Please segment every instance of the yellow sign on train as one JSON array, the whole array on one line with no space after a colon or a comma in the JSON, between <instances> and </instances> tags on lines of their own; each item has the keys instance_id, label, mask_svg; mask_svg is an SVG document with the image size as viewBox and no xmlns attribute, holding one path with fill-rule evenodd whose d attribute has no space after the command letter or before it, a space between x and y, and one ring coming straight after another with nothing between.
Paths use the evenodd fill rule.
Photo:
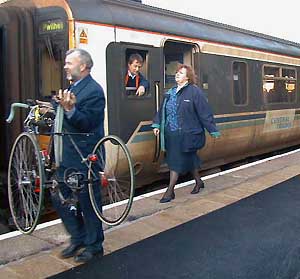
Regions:
<instances>
[{"instance_id":1,"label":"yellow sign on train","mask_svg":"<svg viewBox=\"0 0 300 279\"><path fill-rule=\"evenodd\" d=\"M79 34L79 43L82 44L88 44L88 40L87 29L82 29Z\"/></svg>"},{"instance_id":2,"label":"yellow sign on train","mask_svg":"<svg viewBox=\"0 0 300 279\"><path fill-rule=\"evenodd\" d=\"M64 22L60 20L50 20L52 21L43 22L41 25L41 29L40 29L42 33L46 33L53 32L63 31L64 29Z\"/></svg>"}]
</instances>

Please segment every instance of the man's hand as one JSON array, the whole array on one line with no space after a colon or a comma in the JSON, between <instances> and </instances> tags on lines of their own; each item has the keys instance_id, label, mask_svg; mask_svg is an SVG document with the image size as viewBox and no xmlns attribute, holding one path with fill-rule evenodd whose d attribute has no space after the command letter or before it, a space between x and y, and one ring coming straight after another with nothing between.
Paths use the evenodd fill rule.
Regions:
<instances>
[{"instance_id":1,"label":"man's hand","mask_svg":"<svg viewBox=\"0 0 300 279\"><path fill-rule=\"evenodd\" d=\"M61 90L60 89L59 96L57 97L61 97L60 100L57 101L61 104L65 111L71 111L74 107L76 103L76 98L74 94L66 89L62 94Z\"/></svg>"},{"instance_id":2,"label":"man's hand","mask_svg":"<svg viewBox=\"0 0 300 279\"><path fill-rule=\"evenodd\" d=\"M136 92L136 95L139 96L143 96L145 93L145 87L141 85L142 86L139 86Z\"/></svg>"},{"instance_id":3,"label":"man's hand","mask_svg":"<svg viewBox=\"0 0 300 279\"><path fill-rule=\"evenodd\" d=\"M36 100L36 102L39 106L43 106L51 108L53 107L51 103L50 102L46 102L38 100Z\"/></svg>"},{"instance_id":4,"label":"man's hand","mask_svg":"<svg viewBox=\"0 0 300 279\"><path fill-rule=\"evenodd\" d=\"M47 102L36 100L36 102L40 107L39 109L40 113L44 114L50 111L53 111L53 107L51 103L49 102Z\"/></svg>"}]
</instances>

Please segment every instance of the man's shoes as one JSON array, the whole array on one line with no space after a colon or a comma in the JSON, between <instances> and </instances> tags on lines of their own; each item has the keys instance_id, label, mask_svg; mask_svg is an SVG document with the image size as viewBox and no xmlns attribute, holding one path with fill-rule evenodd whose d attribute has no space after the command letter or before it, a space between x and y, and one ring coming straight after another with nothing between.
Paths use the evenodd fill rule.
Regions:
<instances>
[{"instance_id":1,"label":"man's shoes","mask_svg":"<svg viewBox=\"0 0 300 279\"><path fill-rule=\"evenodd\" d=\"M201 181L199 184L196 184L191 192L191 194L195 194L199 193L200 189L203 189L204 188L204 184L202 180Z\"/></svg>"},{"instance_id":2,"label":"man's shoes","mask_svg":"<svg viewBox=\"0 0 300 279\"><path fill-rule=\"evenodd\" d=\"M93 258L97 256L97 258L102 258L104 253L103 249L99 251L96 251L92 252L88 250L85 249L83 252L74 257L74 261L78 263L84 263L89 261Z\"/></svg>"},{"instance_id":3,"label":"man's shoes","mask_svg":"<svg viewBox=\"0 0 300 279\"><path fill-rule=\"evenodd\" d=\"M174 192L170 195L172 196L166 197L162 197L164 198L160 199L160 203L165 203L169 202L173 199L175 199L175 193Z\"/></svg>"},{"instance_id":4,"label":"man's shoes","mask_svg":"<svg viewBox=\"0 0 300 279\"><path fill-rule=\"evenodd\" d=\"M70 244L68 247L63 250L62 249L61 256L63 258L69 258L75 256L76 252L81 248L84 246L80 244Z\"/></svg>"}]
</instances>

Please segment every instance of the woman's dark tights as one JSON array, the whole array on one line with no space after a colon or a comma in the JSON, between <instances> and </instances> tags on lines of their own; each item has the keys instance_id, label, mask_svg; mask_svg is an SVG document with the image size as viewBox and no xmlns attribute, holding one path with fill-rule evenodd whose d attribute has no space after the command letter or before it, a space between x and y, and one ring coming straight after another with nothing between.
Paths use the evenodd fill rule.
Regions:
<instances>
[{"instance_id":1,"label":"woman's dark tights","mask_svg":"<svg viewBox=\"0 0 300 279\"><path fill-rule=\"evenodd\" d=\"M203 182L197 169L194 169L192 173L196 183L196 185L200 185L204 183Z\"/></svg>"},{"instance_id":2,"label":"woman's dark tights","mask_svg":"<svg viewBox=\"0 0 300 279\"><path fill-rule=\"evenodd\" d=\"M170 173L170 179L168 188L163 197L164 198L168 198L172 196L172 195L175 196L174 193L174 189L178 179L179 175L177 172L171 170ZM192 191L193 194L195 194L199 192L201 188L204 188L204 184L199 173L197 169L194 169L192 172L194 178L196 183L193 190Z\"/></svg>"},{"instance_id":3,"label":"woman's dark tights","mask_svg":"<svg viewBox=\"0 0 300 279\"><path fill-rule=\"evenodd\" d=\"M192 172L196 183L191 193L191 194L195 194L199 192L201 188L204 188L204 182L203 182L197 169L194 169L193 172Z\"/></svg>"},{"instance_id":4,"label":"woman's dark tights","mask_svg":"<svg viewBox=\"0 0 300 279\"><path fill-rule=\"evenodd\" d=\"M180 175L176 172L171 170L170 173L170 179L168 188L164 195L165 198L174 195L174 189L179 176Z\"/></svg>"}]
</instances>

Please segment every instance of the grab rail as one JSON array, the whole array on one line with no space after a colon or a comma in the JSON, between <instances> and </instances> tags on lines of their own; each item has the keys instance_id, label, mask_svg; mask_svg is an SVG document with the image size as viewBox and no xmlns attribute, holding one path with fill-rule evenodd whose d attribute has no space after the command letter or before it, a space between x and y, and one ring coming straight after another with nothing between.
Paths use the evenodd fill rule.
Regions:
<instances>
[{"instance_id":1,"label":"grab rail","mask_svg":"<svg viewBox=\"0 0 300 279\"><path fill-rule=\"evenodd\" d=\"M156 138L155 143L155 150L153 160L153 162L157 162L159 158L161 149L160 146L160 133L159 135L154 138ZM160 93L159 86L160 81L155 81L155 93L156 109L156 113L159 109L159 102L160 96L159 98Z\"/></svg>"}]
</instances>

